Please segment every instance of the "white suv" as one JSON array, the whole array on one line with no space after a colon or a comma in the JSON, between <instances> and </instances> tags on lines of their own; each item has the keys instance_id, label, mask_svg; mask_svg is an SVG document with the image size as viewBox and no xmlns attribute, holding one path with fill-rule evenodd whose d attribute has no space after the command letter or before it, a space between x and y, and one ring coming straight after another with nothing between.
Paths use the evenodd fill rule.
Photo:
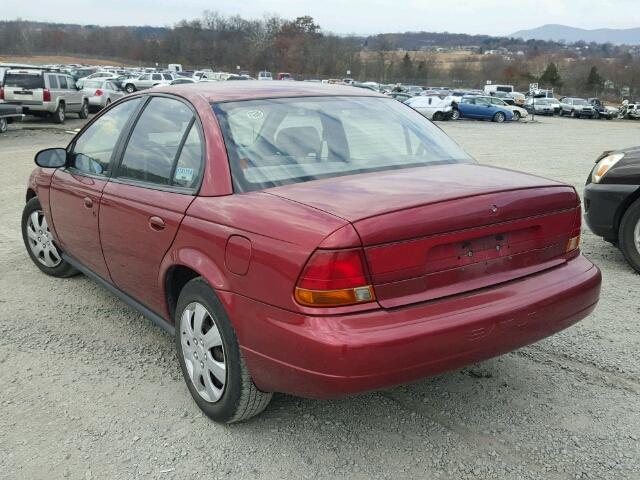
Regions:
<instances>
[{"instance_id":1,"label":"white suv","mask_svg":"<svg viewBox=\"0 0 640 480\"><path fill-rule=\"evenodd\" d=\"M68 112L73 112L78 114L80 118L87 119L89 112L89 101L83 92L78 90L72 76L60 72L37 69L10 69L5 74L3 92L3 96L6 103L19 105L23 107L23 113L38 116L50 116L55 123L64 123Z\"/></svg>"},{"instance_id":2,"label":"white suv","mask_svg":"<svg viewBox=\"0 0 640 480\"><path fill-rule=\"evenodd\" d=\"M138 90L141 90L153 87L159 85L169 85L176 77L170 73L146 73L135 79L129 79L124 82L123 83L124 90L128 93L132 93Z\"/></svg>"}]
</instances>

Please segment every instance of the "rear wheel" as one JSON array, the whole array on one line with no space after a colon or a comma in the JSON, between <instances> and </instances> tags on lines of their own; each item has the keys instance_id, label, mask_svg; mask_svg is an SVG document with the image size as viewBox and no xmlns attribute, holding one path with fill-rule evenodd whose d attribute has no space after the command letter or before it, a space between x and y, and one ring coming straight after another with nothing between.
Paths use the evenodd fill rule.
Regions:
<instances>
[{"instance_id":1,"label":"rear wheel","mask_svg":"<svg viewBox=\"0 0 640 480\"><path fill-rule=\"evenodd\" d=\"M23 240L29 255L34 263L40 270L49 275L56 277L68 277L80 273L62 258L62 251L55 243L50 231L40 203L37 196L28 201L23 211L22 218L22 232Z\"/></svg>"},{"instance_id":2,"label":"rear wheel","mask_svg":"<svg viewBox=\"0 0 640 480\"><path fill-rule=\"evenodd\" d=\"M502 123L504 122L506 118L505 114L501 112L498 112L494 115L493 120L493 121L498 123Z\"/></svg>"},{"instance_id":3,"label":"rear wheel","mask_svg":"<svg viewBox=\"0 0 640 480\"><path fill-rule=\"evenodd\" d=\"M66 117L66 113L65 106L64 102L60 102L56 110L53 115L53 119L54 123L59 124L61 124L65 122Z\"/></svg>"},{"instance_id":4,"label":"rear wheel","mask_svg":"<svg viewBox=\"0 0 640 480\"><path fill-rule=\"evenodd\" d=\"M629 264L640 274L640 200L636 200L627 210L621 222L619 233L619 246Z\"/></svg>"},{"instance_id":5,"label":"rear wheel","mask_svg":"<svg viewBox=\"0 0 640 480\"><path fill-rule=\"evenodd\" d=\"M0 133L4 133L7 131L8 127L8 122L6 118L0 118Z\"/></svg>"},{"instance_id":6,"label":"rear wheel","mask_svg":"<svg viewBox=\"0 0 640 480\"><path fill-rule=\"evenodd\" d=\"M178 301L175 320L176 330L175 340L178 357L183 375L193 399L202 411L216 422L230 423L245 420L262 412L271 400L273 394L260 391L253 382L239 347L237 337L222 305L213 289L201 277L188 282L181 292Z\"/></svg>"},{"instance_id":7,"label":"rear wheel","mask_svg":"<svg viewBox=\"0 0 640 480\"><path fill-rule=\"evenodd\" d=\"M453 120L458 120L461 116L460 111L456 108L455 107L452 111L451 118Z\"/></svg>"}]
</instances>

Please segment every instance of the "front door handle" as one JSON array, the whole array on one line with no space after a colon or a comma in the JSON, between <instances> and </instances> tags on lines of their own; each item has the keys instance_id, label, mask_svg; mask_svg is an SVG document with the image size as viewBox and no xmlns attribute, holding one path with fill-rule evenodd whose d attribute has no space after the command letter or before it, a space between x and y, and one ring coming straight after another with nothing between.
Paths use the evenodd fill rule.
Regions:
<instances>
[{"instance_id":1,"label":"front door handle","mask_svg":"<svg viewBox=\"0 0 640 480\"><path fill-rule=\"evenodd\" d=\"M85 197L83 200L84 206L87 208L92 208L93 206L93 202L91 198L89 197Z\"/></svg>"},{"instance_id":2,"label":"front door handle","mask_svg":"<svg viewBox=\"0 0 640 480\"><path fill-rule=\"evenodd\" d=\"M163 219L157 216L153 216L149 218L149 225L152 230L159 231L163 230L166 226L166 225Z\"/></svg>"}]
</instances>

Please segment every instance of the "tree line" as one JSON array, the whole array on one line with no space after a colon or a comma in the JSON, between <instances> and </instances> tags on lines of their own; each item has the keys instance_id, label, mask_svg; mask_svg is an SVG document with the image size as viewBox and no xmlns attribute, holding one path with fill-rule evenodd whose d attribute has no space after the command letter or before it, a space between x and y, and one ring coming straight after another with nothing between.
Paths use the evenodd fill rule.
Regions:
<instances>
[{"instance_id":1,"label":"tree line","mask_svg":"<svg viewBox=\"0 0 640 480\"><path fill-rule=\"evenodd\" d=\"M170 28L85 26L21 21L0 21L0 54L24 56L35 55L84 55L96 58L117 59L130 64L150 66L180 63L189 68L211 68L215 70L235 71L237 67L254 73L263 69L275 72L289 72L300 78L341 78L346 77L390 83L398 82L422 85L445 85L463 88L481 88L487 80L511 84L522 90L534 81L568 94L621 96L628 88L631 95L640 95L640 70L639 49L579 42L568 46L553 42L446 33L412 32L364 37L336 35L325 31L309 16L287 19L272 15L257 19L246 19L239 16L227 16L208 10L199 19L180 21ZM502 48L509 52L501 55L481 55L484 50ZM475 44L474 51L465 53L459 50ZM438 45L447 46L447 53L436 51Z\"/></svg>"}]
</instances>

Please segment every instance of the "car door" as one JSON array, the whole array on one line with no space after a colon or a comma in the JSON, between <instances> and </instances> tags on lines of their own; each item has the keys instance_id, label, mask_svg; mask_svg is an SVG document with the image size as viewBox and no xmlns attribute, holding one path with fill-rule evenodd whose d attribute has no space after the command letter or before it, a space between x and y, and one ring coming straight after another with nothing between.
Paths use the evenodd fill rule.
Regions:
<instances>
[{"instance_id":1,"label":"car door","mask_svg":"<svg viewBox=\"0 0 640 480\"><path fill-rule=\"evenodd\" d=\"M143 89L148 88L151 84L151 75L149 74L144 74L139 77L137 81L134 82L136 86L137 89Z\"/></svg>"},{"instance_id":2,"label":"car door","mask_svg":"<svg viewBox=\"0 0 640 480\"><path fill-rule=\"evenodd\" d=\"M148 86L149 88L159 83L162 83L163 81L162 75L160 74L152 74L151 77L151 81L149 85Z\"/></svg>"},{"instance_id":3,"label":"car door","mask_svg":"<svg viewBox=\"0 0 640 480\"><path fill-rule=\"evenodd\" d=\"M475 98L463 98L459 104L458 103L458 108L461 113L463 117L471 118L475 118L476 115L475 110Z\"/></svg>"},{"instance_id":4,"label":"car door","mask_svg":"<svg viewBox=\"0 0 640 480\"><path fill-rule=\"evenodd\" d=\"M76 88L75 82L71 76L61 75L59 79L62 97L65 101L66 105L68 111L78 112L82 106L82 99L83 93Z\"/></svg>"},{"instance_id":5,"label":"car door","mask_svg":"<svg viewBox=\"0 0 640 480\"><path fill-rule=\"evenodd\" d=\"M106 88L108 94L108 98L113 102L114 102L124 96L123 92L117 88L115 84L111 81L106 81L105 84L105 90Z\"/></svg>"},{"instance_id":6,"label":"car door","mask_svg":"<svg viewBox=\"0 0 640 480\"><path fill-rule=\"evenodd\" d=\"M202 136L201 129L191 106L179 100L161 96L150 98L135 124L127 144L123 149L120 163L114 176L104 189L99 221L102 249L114 284L129 295L156 312L161 311L164 301L163 289L158 278L161 261L172 243L187 209L193 200L203 168Z\"/></svg>"},{"instance_id":7,"label":"car door","mask_svg":"<svg viewBox=\"0 0 640 480\"><path fill-rule=\"evenodd\" d=\"M51 218L61 247L68 254L105 279L109 279L109 274L103 257L98 230L98 222L102 192L110 175L113 165L112 161L120 137L132 115L140 104L141 99L135 98L116 106L88 126L72 143L69 149L69 158L68 167L56 171L52 178L50 193Z\"/></svg>"}]
</instances>

